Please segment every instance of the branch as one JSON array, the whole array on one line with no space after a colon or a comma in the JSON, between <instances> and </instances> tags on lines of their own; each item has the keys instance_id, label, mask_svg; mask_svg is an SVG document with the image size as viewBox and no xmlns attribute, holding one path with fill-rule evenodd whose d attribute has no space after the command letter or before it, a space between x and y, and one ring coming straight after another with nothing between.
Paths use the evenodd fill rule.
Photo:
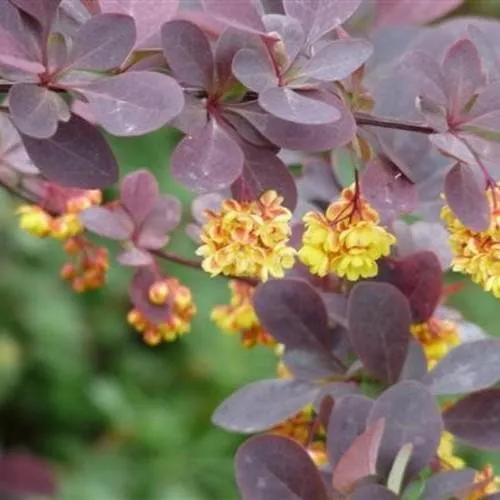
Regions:
<instances>
[{"instance_id":1,"label":"branch","mask_svg":"<svg viewBox=\"0 0 500 500\"><path fill-rule=\"evenodd\" d=\"M354 117L358 126L371 126L413 132L425 134L431 134L436 132L432 127L424 124L402 121L395 119L379 117L363 113L354 113Z\"/></svg>"}]
</instances>

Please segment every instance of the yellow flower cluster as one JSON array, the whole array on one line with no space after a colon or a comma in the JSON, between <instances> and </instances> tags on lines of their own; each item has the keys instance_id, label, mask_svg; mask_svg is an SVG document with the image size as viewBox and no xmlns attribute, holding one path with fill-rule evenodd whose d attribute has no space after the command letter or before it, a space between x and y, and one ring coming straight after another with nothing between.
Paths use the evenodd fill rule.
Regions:
<instances>
[{"instance_id":1,"label":"yellow flower cluster","mask_svg":"<svg viewBox=\"0 0 500 500\"><path fill-rule=\"evenodd\" d=\"M243 346L248 348L258 345L275 345L276 341L261 325L253 307L252 298L255 287L240 280L230 280L229 287L231 291L230 305L217 305L212 311L211 318L222 331L232 334L237 333L241 334L241 339Z\"/></svg>"},{"instance_id":2,"label":"yellow flower cluster","mask_svg":"<svg viewBox=\"0 0 500 500\"><path fill-rule=\"evenodd\" d=\"M84 237L81 236L65 240L64 247L66 253L73 257L74 262L64 264L60 272L61 278L71 283L73 290L80 293L99 288L104 285L109 267L109 253L106 247L96 247Z\"/></svg>"},{"instance_id":3,"label":"yellow flower cluster","mask_svg":"<svg viewBox=\"0 0 500 500\"><path fill-rule=\"evenodd\" d=\"M476 473L475 479L475 483L477 486L473 491L466 496L466 500L482 500L487 496L496 493L500 492L500 478L494 476L493 468L489 464L480 471Z\"/></svg>"},{"instance_id":4,"label":"yellow flower cluster","mask_svg":"<svg viewBox=\"0 0 500 500\"><path fill-rule=\"evenodd\" d=\"M440 463L440 467L445 470L458 469L464 468L466 466L465 461L461 458L455 455L455 438L450 432L444 431L441 436L440 442L437 451L437 455Z\"/></svg>"},{"instance_id":5,"label":"yellow flower cluster","mask_svg":"<svg viewBox=\"0 0 500 500\"><path fill-rule=\"evenodd\" d=\"M470 275L473 281L492 293L496 298L500 298L500 183L497 183L496 188L487 192L491 213L491 221L488 230L481 232L472 231L461 223L447 205L442 208L441 216L447 226L450 233L449 241L453 254L452 270Z\"/></svg>"},{"instance_id":6,"label":"yellow flower cluster","mask_svg":"<svg viewBox=\"0 0 500 500\"><path fill-rule=\"evenodd\" d=\"M88 190L66 200L65 205L65 212L57 216L54 216L50 214L40 206L36 205L23 205L18 208L17 212L20 217L20 228L35 236L42 238L51 237L61 240L65 240L75 237L83 232L84 228L78 216L80 212L93 205L99 205L102 200L102 193L98 190Z\"/></svg>"},{"instance_id":7,"label":"yellow flower cluster","mask_svg":"<svg viewBox=\"0 0 500 500\"><path fill-rule=\"evenodd\" d=\"M284 277L284 270L294 266L295 250L288 246L291 230L289 224L292 214L286 207L282 206L283 198L274 191L267 191L257 200L246 202L239 202L235 200L226 200L218 213L208 210L204 212L208 220L202 229L200 237L203 245L197 249L197 254L203 257L202 266L204 270L214 276L219 274L258 278L265 282L270 277Z\"/></svg>"},{"instance_id":8,"label":"yellow flower cluster","mask_svg":"<svg viewBox=\"0 0 500 500\"><path fill-rule=\"evenodd\" d=\"M326 433L324 427L317 422L316 416L312 405L309 405L304 408L296 415L279 424L269 431L270 433L288 437L294 440L304 447L313 461L318 465L322 465L328 462L325 440L326 440Z\"/></svg>"},{"instance_id":9,"label":"yellow flower cluster","mask_svg":"<svg viewBox=\"0 0 500 500\"><path fill-rule=\"evenodd\" d=\"M332 272L351 281L377 276L378 270L377 259L389 255L391 245L395 244L396 238L379 224L381 219L378 214L362 196L352 186L343 190L338 200L330 204L324 215L317 212L308 212L303 219L306 229L302 240L303 245L298 254L300 260L310 269L311 273L323 277Z\"/></svg>"},{"instance_id":10,"label":"yellow flower cluster","mask_svg":"<svg viewBox=\"0 0 500 500\"><path fill-rule=\"evenodd\" d=\"M461 340L459 335L458 328L455 322L448 320L442 320L432 317L426 322L411 325L410 330L413 335L419 342L422 346L426 355L428 363L428 368L432 369L438 361L444 357L451 349L459 344Z\"/></svg>"},{"instance_id":11,"label":"yellow flower cluster","mask_svg":"<svg viewBox=\"0 0 500 500\"><path fill-rule=\"evenodd\" d=\"M155 324L146 319L143 313L134 308L129 313L126 320L142 335L145 342L152 346L157 345L163 341L173 341L190 331L190 324L192 319L196 313L196 307L193 301L191 291L186 287L180 284L178 280L174 278L165 278L154 283L149 289L149 299L152 304L157 305L162 305L170 303L170 312L167 319L163 322L159 324Z\"/></svg>"}]
</instances>

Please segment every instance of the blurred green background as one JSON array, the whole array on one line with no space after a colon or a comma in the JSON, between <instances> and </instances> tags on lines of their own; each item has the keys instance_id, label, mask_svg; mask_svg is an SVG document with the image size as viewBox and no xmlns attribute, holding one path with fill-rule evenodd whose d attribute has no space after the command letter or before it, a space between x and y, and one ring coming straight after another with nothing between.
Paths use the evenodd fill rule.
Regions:
<instances>
[{"instance_id":1,"label":"blurred green background","mask_svg":"<svg viewBox=\"0 0 500 500\"><path fill-rule=\"evenodd\" d=\"M193 290L198 309L191 332L180 341L155 348L146 347L125 321L130 306L126 291L131 272L113 264L106 289L81 295L75 294L57 275L65 256L58 242L36 239L20 231L12 214L17 204L5 194L0 192L0 410L0 442L7 447L27 450L46 457L54 464L60 477L60 500L230 500L238 498L234 483L232 462L235 451L242 438L214 428L210 422L211 411L232 391L249 381L275 376L275 356L266 348L247 350L241 347L238 338L220 333L209 320L210 308L228 301L227 280L211 279L200 272L167 263L163 267ZM140 138L111 140L124 174L141 167L150 168L157 176L163 191L176 193L184 203L184 223L188 222L191 195L170 179L166 165L178 135L166 129ZM500 336L500 314L497 300L469 283L451 302L471 321L477 322L491 334ZM469 1L464 10L486 13L500 12L500 1ZM195 245L179 231L169 249L192 256ZM464 450L473 465L479 466L486 461L497 461L496 470L500 475L500 460L493 454L477 454Z\"/></svg>"}]
</instances>

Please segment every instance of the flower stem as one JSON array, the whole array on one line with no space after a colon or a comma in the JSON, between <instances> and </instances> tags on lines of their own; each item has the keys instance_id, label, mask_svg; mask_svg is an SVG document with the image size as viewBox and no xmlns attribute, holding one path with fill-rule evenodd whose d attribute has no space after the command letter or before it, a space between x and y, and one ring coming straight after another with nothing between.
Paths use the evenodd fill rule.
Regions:
<instances>
[{"instance_id":1,"label":"flower stem","mask_svg":"<svg viewBox=\"0 0 500 500\"><path fill-rule=\"evenodd\" d=\"M397 120L396 119L379 117L363 113L354 113L354 117L358 126L369 126L414 132L418 133L429 134L435 133L434 129L424 124Z\"/></svg>"}]
</instances>

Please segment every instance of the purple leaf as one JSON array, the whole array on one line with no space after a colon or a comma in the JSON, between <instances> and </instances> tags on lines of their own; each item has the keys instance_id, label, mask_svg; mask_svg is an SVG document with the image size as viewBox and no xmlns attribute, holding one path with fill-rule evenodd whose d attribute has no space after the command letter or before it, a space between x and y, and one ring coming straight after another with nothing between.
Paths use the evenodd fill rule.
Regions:
<instances>
[{"instance_id":1,"label":"purple leaf","mask_svg":"<svg viewBox=\"0 0 500 500\"><path fill-rule=\"evenodd\" d=\"M167 320L171 313L171 305L169 301L163 305L155 305L149 301L149 289L154 282L158 279L158 276L151 266L149 267L140 267L136 272L133 277L129 287L129 297L134 307L140 311L145 316L147 320L155 324L160 324ZM141 264L125 264L124 260L124 265L131 265L136 266Z\"/></svg>"},{"instance_id":2,"label":"purple leaf","mask_svg":"<svg viewBox=\"0 0 500 500\"><path fill-rule=\"evenodd\" d=\"M449 128L447 117L447 111L445 106L435 102L431 99L424 96L418 96L416 102L417 109L421 112L427 124L434 128L438 132L446 132Z\"/></svg>"},{"instance_id":3,"label":"purple leaf","mask_svg":"<svg viewBox=\"0 0 500 500\"><path fill-rule=\"evenodd\" d=\"M286 14L297 19L301 22L303 29L307 36L307 42L312 43L327 33L344 23L358 8L362 0L309 0L305 2L302 0L284 0L283 2Z\"/></svg>"},{"instance_id":4,"label":"purple leaf","mask_svg":"<svg viewBox=\"0 0 500 500\"><path fill-rule=\"evenodd\" d=\"M415 380L422 381L427 373L427 369L428 365L425 353L420 343L414 339L410 339L408 351L404 366L400 374L400 380Z\"/></svg>"},{"instance_id":5,"label":"purple leaf","mask_svg":"<svg viewBox=\"0 0 500 500\"><path fill-rule=\"evenodd\" d=\"M159 189L157 181L154 175L146 169L140 169L126 176L121 183L120 188L120 200L124 207L130 215L135 224L139 226L151 211L159 198Z\"/></svg>"},{"instance_id":6,"label":"purple leaf","mask_svg":"<svg viewBox=\"0 0 500 500\"><path fill-rule=\"evenodd\" d=\"M137 267L150 266L154 264L154 258L148 251L137 248L138 247L131 246L119 252L116 258L117 262L123 266L132 267Z\"/></svg>"},{"instance_id":7,"label":"purple leaf","mask_svg":"<svg viewBox=\"0 0 500 500\"><path fill-rule=\"evenodd\" d=\"M305 406L313 402L319 392L319 387L308 382L288 379L268 379L251 383L241 388L219 405L212 417L212 422L216 425L230 431L246 433L260 432L271 428L298 413Z\"/></svg>"},{"instance_id":8,"label":"purple leaf","mask_svg":"<svg viewBox=\"0 0 500 500\"><path fill-rule=\"evenodd\" d=\"M418 206L418 198L416 186L385 156L379 156L378 158L368 162L361 179L361 189L364 196L374 207L377 211L393 215L398 215L412 212Z\"/></svg>"},{"instance_id":9,"label":"purple leaf","mask_svg":"<svg viewBox=\"0 0 500 500\"><path fill-rule=\"evenodd\" d=\"M453 434L462 441L472 446L484 449L496 450L500 450L500 388L487 389L467 395L445 411L443 415L446 430Z\"/></svg>"},{"instance_id":10,"label":"purple leaf","mask_svg":"<svg viewBox=\"0 0 500 500\"><path fill-rule=\"evenodd\" d=\"M442 293L443 282L441 265L438 258L433 252L427 251L420 251L411 254L403 259L395 260L390 264L392 273L390 277L389 282L395 286L405 295L409 302L412 315L412 322L419 323L426 321L432 316L438 305L441 299Z\"/></svg>"},{"instance_id":11,"label":"purple leaf","mask_svg":"<svg viewBox=\"0 0 500 500\"><path fill-rule=\"evenodd\" d=\"M33 496L53 496L56 492L56 486L55 475L48 464L44 461L31 455L20 453L8 453L0 456L0 494L2 495L27 498Z\"/></svg>"},{"instance_id":12,"label":"purple leaf","mask_svg":"<svg viewBox=\"0 0 500 500\"><path fill-rule=\"evenodd\" d=\"M444 191L447 203L458 219L466 226L475 231L484 231L489 227L490 219L489 213L490 213L488 201L485 190L480 187L470 166L463 164L456 164L448 173L445 178Z\"/></svg>"},{"instance_id":13,"label":"purple leaf","mask_svg":"<svg viewBox=\"0 0 500 500\"><path fill-rule=\"evenodd\" d=\"M426 377L424 381L434 395L452 395L473 392L490 387L500 380L500 340L480 340L462 344L451 350Z\"/></svg>"},{"instance_id":14,"label":"purple leaf","mask_svg":"<svg viewBox=\"0 0 500 500\"><path fill-rule=\"evenodd\" d=\"M231 185L242 173L244 157L240 147L230 135L214 120L210 120L201 133L193 136L186 136L177 147L171 158L171 166L172 174L176 180L198 193L223 189Z\"/></svg>"},{"instance_id":15,"label":"purple leaf","mask_svg":"<svg viewBox=\"0 0 500 500\"><path fill-rule=\"evenodd\" d=\"M209 40L202 30L194 24L187 21L179 20L174 20L164 24L161 31L163 52L169 65L179 80L193 86L197 86L204 89L210 89L214 80L214 60L212 51Z\"/></svg>"},{"instance_id":16,"label":"purple leaf","mask_svg":"<svg viewBox=\"0 0 500 500\"><path fill-rule=\"evenodd\" d=\"M55 73L66 65L68 58L69 47L71 42L69 38L60 33L51 33L47 42L47 71Z\"/></svg>"},{"instance_id":17,"label":"purple leaf","mask_svg":"<svg viewBox=\"0 0 500 500\"><path fill-rule=\"evenodd\" d=\"M400 24L398 25L411 24L423 24L438 19L462 4L464 0L433 0L432 2L426 3L424 9L422 4L416 3L412 0L377 0L377 2L375 26L379 27Z\"/></svg>"},{"instance_id":18,"label":"purple leaf","mask_svg":"<svg viewBox=\"0 0 500 500\"><path fill-rule=\"evenodd\" d=\"M264 90L259 96L259 104L267 111L273 115L284 120L310 125L318 125L335 122L340 119L340 113L336 108L323 101L309 97L307 91L297 91L284 87L272 87Z\"/></svg>"},{"instance_id":19,"label":"purple leaf","mask_svg":"<svg viewBox=\"0 0 500 500\"><path fill-rule=\"evenodd\" d=\"M160 47L159 31L162 25L174 16L177 11L179 2L178 0L164 0L153 2L149 2L145 8L144 0L100 0L101 8L103 12L116 12L130 15L134 19L137 30L137 34L136 47L143 49L156 49Z\"/></svg>"},{"instance_id":20,"label":"purple leaf","mask_svg":"<svg viewBox=\"0 0 500 500\"><path fill-rule=\"evenodd\" d=\"M266 29L269 32L275 32L279 34L285 47L287 59L289 64L293 63L296 57L304 45L305 40L305 36L299 21L289 16L278 14L267 14L262 19Z\"/></svg>"},{"instance_id":21,"label":"purple leaf","mask_svg":"<svg viewBox=\"0 0 500 500\"><path fill-rule=\"evenodd\" d=\"M123 211L120 207L110 209L102 207L91 207L80 213L80 218L86 229L94 233L107 238L120 241L125 241L131 239L134 229L134 225L128 214Z\"/></svg>"},{"instance_id":22,"label":"purple leaf","mask_svg":"<svg viewBox=\"0 0 500 500\"><path fill-rule=\"evenodd\" d=\"M277 341L284 344L288 348L319 350L330 350L333 346L334 338L328 327L328 320L326 310L320 295L305 281L290 279L281 279L279 280L271 280L258 286L253 297L254 307L261 323Z\"/></svg>"},{"instance_id":23,"label":"purple leaf","mask_svg":"<svg viewBox=\"0 0 500 500\"><path fill-rule=\"evenodd\" d=\"M285 437L274 435L261 435L249 439L238 449L235 460L236 474L236 480L243 500L328 500L328 496L321 476L315 465L304 449L294 441Z\"/></svg>"},{"instance_id":24,"label":"purple leaf","mask_svg":"<svg viewBox=\"0 0 500 500\"><path fill-rule=\"evenodd\" d=\"M334 407L327 428L327 450L330 465L334 468L356 438L364 432L366 428L366 421L373 405L373 401L364 396L358 395L347 395L335 401Z\"/></svg>"},{"instance_id":25,"label":"purple leaf","mask_svg":"<svg viewBox=\"0 0 500 500\"><path fill-rule=\"evenodd\" d=\"M343 372L339 367L334 358L326 351L298 349L286 349L282 357L284 363L288 370L292 372L295 378L302 380L315 380L328 378Z\"/></svg>"},{"instance_id":26,"label":"purple leaf","mask_svg":"<svg viewBox=\"0 0 500 500\"><path fill-rule=\"evenodd\" d=\"M364 485L356 489L352 494L347 497L347 500L397 500L399 497L389 490L383 486L378 484L367 484L369 485Z\"/></svg>"},{"instance_id":27,"label":"purple leaf","mask_svg":"<svg viewBox=\"0 0 500 500\"><path fill-rule=\"evenodd\" d=\"M356 285L349 296L348 315L349 331L352 345L366 369L382 380L393 384L397 380L402 369L406 358L410 336L409 330L411 322L411 314L408 302L402 293L391 285L384 283L364 282Z\"/></svg>"},{"instance_id":28,"label":"purple leaf","mask_svg":"<svg viewBox=\"0 0 500 500\"><path fill-rule=\"evenodd\" d=\"M472 127L496 132L500 132L500 81L495 81L484 89L478 96L468 116L467 122L462 127L467 130L468 127Z\"/></svg>"},{"instance_id":29,"label":"purple leaf","mask_svg":"<svg viewBox=\"0 0 500 500\"><path fill-rule=\"evenodd\" d=\"M452 45L446 53L442 65L442 71L444 78L451 111L453 117L458 117L465 106L477 91L484 83L485 79L481 69L481 60L478 52L473 42L468 39L461 39Z\"/></svg>"},{"instance_id":30,"label":"purple leaf","mask_svg":"<svg viewBox=\"0 0 500 500\"><path fill-rule=\"evenodd\" d=\"M432 144L437 147L442 154L450 158L472 165L476 163L474 156L469 148L460 137L450 132L445 133L431 134L428 137Z\"/></svg>"},{"instance_id":31,"label":"purple leaf","mask_svg":"<svg viewBox=\"0 0 500 500\"><path fill-rule=\"evenodd\" d=\"M30 0L9 0L20 9L31 16L39 22L44 32L48 32L55 16L61 0L40 0L36 1Z\"/></svg>"},{"instance_id":32,"label":"purple leaf","mask_svg":"<svg viewBox=\"0 0 500 500\"><path fill-rule=\"evenodd\" d=\"M166 245L169 239L168 232L172 231L179 224L181 216L181 205L178 199L173 196L163 195L157 200L155 205L144 221L138 233L136 242L139 247L154 250L159 249Z\"/></svg>"},{"instance_id":33,"label":"purple leaf","mask_svg":"<svg viewBox=\"0 0 500 500\"><path fill-rule=\"evenodd\" d=\"M60 123L56 134L47 140L36 139L28 136L23 136L23 143L30 158L45 176L56 181L63 186L87 189L101 189L113 185L118 179L118 168L116 160L107 142L98 130L88 122L76 115L72 115L71 119L66 123Z\"/></svg>"},{"instance_id":34,"label":"purple leaf","mask_svg":"<svg viewBox=\"0 0 500 500\"><path fill-rule=\"evenodd\" d=\"M11 87L8 95L10 116L14 124L22 133L38 139L46 139L54 135L57 129L58 121L58 113L55 99L53 99L53 93L45 88L31 84L23 83L19 83Z\"/></svg>"},{"instance_id":35,"label":"purple leaf","mask_svg":"<svg viewBox=\"0 0 500 500\"><path fill-rule=\"evenodd\" d=\"M335 489L346 494L351 489L354 484L363 479L376 474L376 465L378 453L380 446L385 425L385 419L382 418L367 427L365 431L354 439L351 445L348 449L342 456L334 469L332 482Z\"/></svg>"},{"instance_id":36,"label":"purple leaf","mask_svg":"<svg viewBox=\"0 0 500 500\"><path fill-rule=\"evenodd\" d=\"M242 175L231 187L232 194L237 199L249 190L253 198L257 198L263 193L269 190L275 190L278 194L284 198L283 205L292 211L296 208L297 202L297 189L294 178L284 163L272 152L267 149L246 145L244 146L245 160Z\"/></svg>"},{"instance_id":37,"label":"purple leaf","mask_svg":"<svg viewBox=\"0 0 500 500\"><path fill-rule=\"evenodd\" d=\"M364 64L371 55L373 51L372 45L367 41L359 39L349 39L345 40L337 40L329 43L321 48L304 66L301 72L309 77L329 82L332 81L342 80L348 77L357 69Z\"/></svg>"},{"instance_id":38,"label":"purple leaf","mask_svg":"<svg viewBox=\"0 0 500 500\"><path fill-rule=\"evenodd\" d=\"M253 0L240 0L236 3L228 2L225 0L202 0L203 6L206 12L222 20L230 26L237 27L241 29L250 29L259 32L263 31L263 26L260 15Z\"/></svg>"},{"instance_id":39,"label":"purple leaf","mask_svg":"<svg viewBox=\"0 0 500 500\"><path fill-rule=\"evenodd\" d=\"M429 464L435 455L443 428L440 410L434 398L424 385L416 381L403 381L389 388L376 400L368 418L368 423L372 423L382 418L386 418L386 427L389 431L384 434L379 455L378 469L385 478L391 469L394 459L403 445L410 443L414 446L407 468L407 478L413 477Z\"/></svg>"},{"instance_id":40,"label":"purple leaf","mask_svg":"<svg viewBox=\"0 0 500 500\"><path fill-rule=\"evenodd\" d=\"M134 20L129 16L121 14L100 14L94 16L79 29L73 41L73 46L67 61L68 67L81 70L86 69L97 71L103 71L117 67L124 61L134 46L136 34Z\"/></svg>"},{"instance_id":41,"label":"purple leaf","mask_svg":"<svg viewBox=\"0 0 500 500\"><path fill-rule=\"evenodd\" d=\"M172 78L163 74L143 71L126 73L117 76L99 80L78 88L86 96L97 120L106 130L115 135L122 136L136 136L159 129L181 112L184 102L183 92L178 83Z\"/></svg>"},{"instance_id":42,"label":"purple leaf","mask_svg":"<svg viewBox=\"0 0 500 500\"><path fill-rule=\"evenodd\" d=\"M261 93L264 89L276 87L278 84L278 79L273 66L273 62L264 46L260 49L250 48L243 49L237 52L232 63L232 68L234 76L242 83L251 90Z\"/></svg>"},{"instance_id":43,"label":"purple leaf","mask_svg":"<svg viewBox=\"0 0 500 500\"><path fill-rule=\"evenodd\" d=\"M34 166L32 162L29 158L21 142L21 137L6 114L0 114L0 170L4 169L8 171L18 172L22 174L33 175L39 173L38 169Z\"/></svg>"},{"instance_id":44,"label":"purple leaf","mask_svg":"<svg viewBox=\"0 0 500 500\"><path fill-rule=\"evenodd\" d=\"M425 484L425 488L422 494L422 498L426 500L441 500L444 498L454 497L468 490L473 484L476 471L469 468L459 470L449 470L440 472L427 479Z\"/></svg>"}]
</instances>

